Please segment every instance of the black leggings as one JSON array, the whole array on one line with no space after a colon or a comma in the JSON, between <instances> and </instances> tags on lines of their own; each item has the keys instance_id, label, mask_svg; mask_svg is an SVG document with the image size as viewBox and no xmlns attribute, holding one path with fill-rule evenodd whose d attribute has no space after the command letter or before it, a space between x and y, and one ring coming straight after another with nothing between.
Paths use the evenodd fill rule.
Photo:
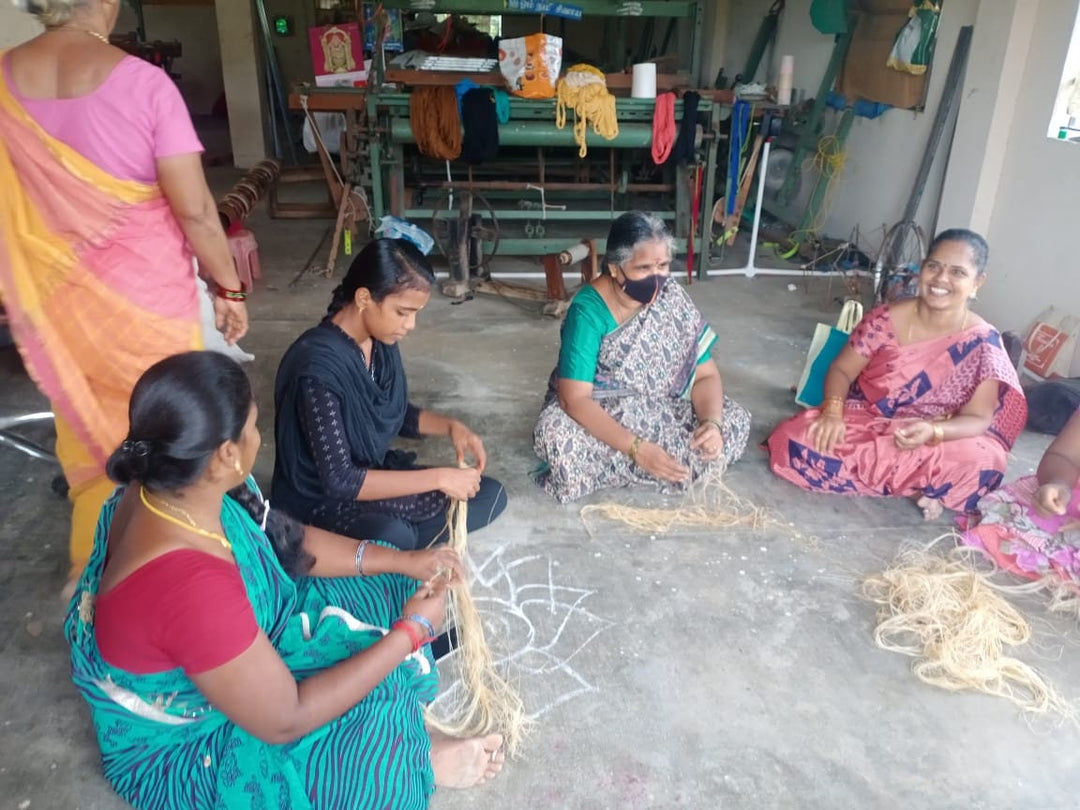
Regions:
<instances>
[{"instance_id":1,"label":"black leggings","mask_svg":"<svg viewBox=\"0 0 1080 810\"><path fill-rule=\"evenodd\" d=\"M353 538L384 541L406 551L425 548L448 540L446 511L442 511L433 517L416 522L377 512L363 511L364 505L360 502L333 501L320 505L313 510L307 522L315 527ZM469 533L489 525L505 508L507 503L505 488L496 480L482 475L478 493L468 501L467 526Z\"/></svg>"}]
</instances>

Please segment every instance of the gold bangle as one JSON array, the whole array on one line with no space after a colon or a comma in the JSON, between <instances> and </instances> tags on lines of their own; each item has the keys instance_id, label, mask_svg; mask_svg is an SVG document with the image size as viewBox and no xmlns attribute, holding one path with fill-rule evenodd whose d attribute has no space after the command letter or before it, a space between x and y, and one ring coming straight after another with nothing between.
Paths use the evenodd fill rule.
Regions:
<instances>
[{"instance_id":1,"label":"gold bangle","mask_svg":"<svg viewBox=\"0 0 1080 810\"><path fill-rule=\"evenodd\" d=\"M933 437L930 442L931 445L940 445L944 440L944 430L942 425L938 424L933 424Z\"/></svg>"},{"instance_id":2,"label":"gold bangle","mask_svg":"<svg viewBox=\"0 0 1080 810\"><path fill-rule=\"evenodd\" d=\"M702 424L710 424L716 427L719 432L723 435L723 427L722 423L719 419L715 418L707 418L702 420Z\"/></svg>"},{"instance_id":3,"label":"gold bangle","mask_svg":"<svg viewBox=\"0 0 1080 810\"><path fill-rule=\"evenodd\" d=\"M834 396L829 396L824 398L822 405L820 409L822 415L841 417L843 416L845 401L844 397Z\"/></svg>"},{"instance_id":4,"label":"gold bangle","mask_svg":"<svg viewBox=\"0 0 1080 810\"><path fill-rule=\"evenodd\" d=\"M636 457L644 440L641 436L635 436L633 441L627 453L632 462L636 462Z\"/></svg>"}]
</instances>

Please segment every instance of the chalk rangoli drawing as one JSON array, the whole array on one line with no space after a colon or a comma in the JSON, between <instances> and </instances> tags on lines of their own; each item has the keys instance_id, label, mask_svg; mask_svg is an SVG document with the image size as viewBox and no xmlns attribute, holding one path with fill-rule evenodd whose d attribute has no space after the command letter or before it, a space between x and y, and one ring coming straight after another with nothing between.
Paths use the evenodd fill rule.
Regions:
<instances>
[{"instance_id":1,"label":"chalk rangoli drawing","mask_svg":"<svg viewBox=\"0 0 1080 810\"><path fill-rule=\"evenodd\" d=\"M573 698L599 690L571 665L574 659L594 638L615 623L590 612L584 604L596 591L556 583L558 563L540 554L509 558L504 548L499 548L475 566L471 593L483 620L485 633L498 670L519 691L529 718L536 719ZM456 651L438 662L444 686L430 708L436 716L452 715L463 703L465 698L455 663Z\"/></svg>"}]
</instances>

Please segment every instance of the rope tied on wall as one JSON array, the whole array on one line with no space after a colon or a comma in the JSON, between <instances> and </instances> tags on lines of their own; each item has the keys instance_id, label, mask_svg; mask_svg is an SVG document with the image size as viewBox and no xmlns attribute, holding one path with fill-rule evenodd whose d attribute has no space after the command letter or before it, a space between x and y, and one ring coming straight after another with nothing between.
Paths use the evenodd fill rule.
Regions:
<instances>
[{"instance_id":1,"label":"rope tied on wall","mask_svg":"<svg viewBox=\"0 0 1080 810\"><path fill-rule=\"evenodd\" d=\"M586 134L590 124L595 132L607 140L613 140L619 133L615 97L606 89L606 80L602 71L588 64L578 64L569 68L565 76L561 77L556 84L556 127L561 130L566 125L566 110L569 106L574 112L573 134L579 149L579 157L584 158L587 154Z\"/></svg>"}]
</instances>

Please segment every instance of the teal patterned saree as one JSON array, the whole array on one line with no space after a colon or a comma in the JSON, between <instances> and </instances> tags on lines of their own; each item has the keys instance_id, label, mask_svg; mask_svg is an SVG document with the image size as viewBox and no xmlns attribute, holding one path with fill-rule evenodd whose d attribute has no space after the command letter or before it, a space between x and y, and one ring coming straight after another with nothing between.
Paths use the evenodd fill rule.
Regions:
<instances>
[{"instance_id":1,"label":"teal patterned saree","mask_svg":"<svg viewBox=\"0 0 1080 810\"><path fill-rule=\"evenodd\" d=\"M426 808L434 788L430 757L430 740L424 726L423 706L437 695L437 673L428 647L408 658L383 680L365 699L337 719L289 744L273 745L251 736L208 703L181 669L139 676L110 666L100 655L93 630L94 604L106 555L109 529L120 491L105 504L98 524L93 552L69 608L64 630L71 647L73 681L88 702L101 749L105 777L122 797L141 810L189 810L193 808L312 809L317 808ZM332 665L380 640L417 584L402 575L330 579L310 577L293 582L281 567L266 536L241 506L227 496L220 515L258 622L298 681Z\"/></svg>"}]
</instances>

